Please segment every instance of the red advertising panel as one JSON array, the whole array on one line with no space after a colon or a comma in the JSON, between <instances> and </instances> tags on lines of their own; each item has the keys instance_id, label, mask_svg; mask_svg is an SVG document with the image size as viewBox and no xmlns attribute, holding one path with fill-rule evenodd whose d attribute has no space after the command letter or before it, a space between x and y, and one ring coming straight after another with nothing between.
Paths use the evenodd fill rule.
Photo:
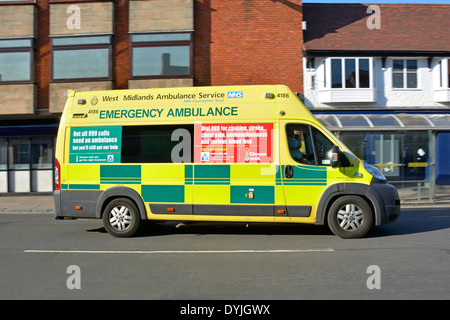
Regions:
<instances>
[{"instance_id":1,"label":"red advertising panel","mask_svg":"<svg viewBox=\"0 0 450 320\"><path fill-rule=\"evenodd\" d=\"M272 163L273 159L273 123L250 123L242 124L195 124L194 151L194 163Z\"/></svg>"}]
</instances>

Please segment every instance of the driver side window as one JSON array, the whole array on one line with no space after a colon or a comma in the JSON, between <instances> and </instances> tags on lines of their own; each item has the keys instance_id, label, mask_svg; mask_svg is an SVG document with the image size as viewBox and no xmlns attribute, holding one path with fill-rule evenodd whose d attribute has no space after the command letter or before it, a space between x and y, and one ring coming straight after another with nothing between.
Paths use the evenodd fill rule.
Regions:
<instances>
[{"instance_id":1,"label":"driver side window","mask_svg":"<svg viewBox=\"0 0 450 320\"><path fill-rule=\"evenodd\" d=\"M313 134L317 155L317 161L318 165L321 165L330 166L331 164L332 151L333 143L317 129L313 127L311 127Z\"/></svg>"},{"instance_id":2,"label":"driver side window","mask_svg":"<svg viewBox=\"0 0 450 320\"><path fill-rule=\"evenodd\" d=\"M311 165L328 166L331 164L331 152L333 143L327 138L317 129L308 125L302 124L288 124L286 127L286 132L289 151L293 159L299 163Z\"/></svg>"}]
</instances>

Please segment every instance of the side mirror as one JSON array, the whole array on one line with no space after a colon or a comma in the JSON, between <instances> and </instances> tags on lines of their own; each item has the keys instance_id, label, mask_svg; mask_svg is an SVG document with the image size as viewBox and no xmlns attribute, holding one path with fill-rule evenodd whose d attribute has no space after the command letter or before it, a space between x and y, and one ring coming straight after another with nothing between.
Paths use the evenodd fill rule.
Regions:
<instances>
[{"instance_id":1,"label":"side mirror","mask_svg":"<svg viewBox=\"0 0 450 320\"><path fill-rule=\"evenodd\" d=\"M340 151L339 146L335 145L334 144L332 148L331 163L331 167L333 167L334 168L339 166L340 164L340 156L341 152Z\"/></svg>"}]
</instances>

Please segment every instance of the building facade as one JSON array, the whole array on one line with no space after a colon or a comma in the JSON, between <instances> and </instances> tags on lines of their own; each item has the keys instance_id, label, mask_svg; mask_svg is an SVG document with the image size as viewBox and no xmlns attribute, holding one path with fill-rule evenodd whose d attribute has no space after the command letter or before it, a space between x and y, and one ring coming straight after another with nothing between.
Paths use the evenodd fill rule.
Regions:
<instances>
[{"instance_id":1,"label":"building facade","mask_svg":"<svg viewBox=\"0 0 450 320\"><path fill-rule=\"evenodd\" d=\"M450 200L450 151L449 147L450 127L450 44L448 40L450 33L447 22L450 11L450 5L405 5L389 4L372 6L360 4L304 4L304 19L307 25L304 41L304 93L306 106L360 158L379 167L390 183L396 185L403 200L430 201Z\"/></svg>"},{"instance_id":2,"label":"building facade","mask_svg":"<svg viewBox=\"0 0 450 320\"><path fill-rule=\"evenodd\" d=\"M75 0L0 0L0 193L53 192L53 168L55 140L60 117L65 101L64 92L68 89L79 91L96 90L225 85L264 84L285 84L297 91L302 91L302 8L300 0L282 1L234 0Z\"/></svg>"},{"instance_id":3,"label":"building facade","mask_svg":"<svg viewBox=\"0 0 450 320\"><path fill-rule=\"evenodd\" d=\"M170 87L263 84L285 84L304 95L306 106L362 159L379 167L390 181L399 188L402 199L434 201L450 200L450 50L448 20L450 5L422 5L390 4L372 6L365 4L302 4L301 0L16 0L0 0L0 194L53 191L53 163L56 132L65 101L64 93L68 88L76 91Z\"/></svg>"}]
</instances>

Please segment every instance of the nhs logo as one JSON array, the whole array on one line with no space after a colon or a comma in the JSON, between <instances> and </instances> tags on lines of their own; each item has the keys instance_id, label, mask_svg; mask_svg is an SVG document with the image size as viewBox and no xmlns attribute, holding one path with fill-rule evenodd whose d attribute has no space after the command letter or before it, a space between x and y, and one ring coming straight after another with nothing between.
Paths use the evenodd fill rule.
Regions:
<instances>
[{"instance_id":1,"label":"nhs logo","mask_svg":"<svg viewBox=\"0 0 450 320\"><path fill-rule=\"evenodd\" d=\"M227 97L230 98L243 98L243 92L241 91L234 91L232 92L228 92Z\"/></svg>"}]
</instances>

